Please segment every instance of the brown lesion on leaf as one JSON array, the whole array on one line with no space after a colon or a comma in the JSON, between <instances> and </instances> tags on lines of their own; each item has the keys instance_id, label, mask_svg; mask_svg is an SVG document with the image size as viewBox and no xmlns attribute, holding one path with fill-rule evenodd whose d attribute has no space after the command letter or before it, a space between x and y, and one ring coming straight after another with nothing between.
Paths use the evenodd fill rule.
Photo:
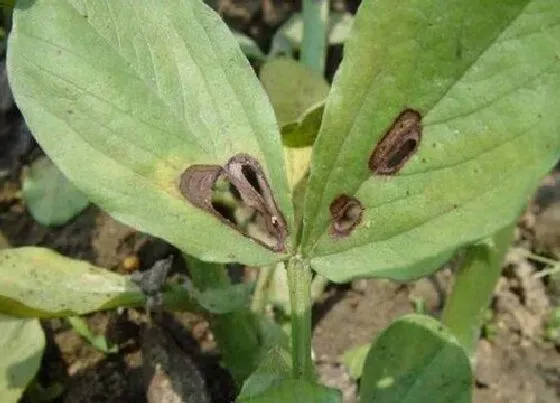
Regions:
<instances>
[{"instance_id":1,"label":"brown lesion on leaf","mask_svg":"<svg viewBox=\"0 0 560 403\"><path fill-rule=\"evenodd\" d=\"M258 242L271 250L280 252L285 250L285 242L288 234L285 220L277 205L268 182L261 166L256 159L246 154L238 154L231 158L223 167L218 165L192 165L185 170L181 177L180 189L185 198L195 206L210 213L226 224Z\"/></svg>"},{"instance_id":2,"label":"brown lesion on leaf","mask_svg":"<svg viewBox=\"0 0 560 403\"><path fill-rule=\"evenodd\" d=\"M397 173L417 150L422 137L422 132L421 115L416 111L412 109L406 109L401 112L385 135L378 143L370 157L369 162L369 167L372 172L379 175L393 175Z\"/></svg>"},{"instance_id":3,"label":"brown lesion on leaf","mask_svg":"<svg viewBox=\"0 0 560 403\"><path fill-rule=\"evenodd\" d=\"M330 233L335 237L346 237L356 228L361 221L363 212L363 206L359 200L349 195L342 194L337 197L330 205L329 207L332 219L332 223L330 229Z\"/></svg>"}]
</instances>

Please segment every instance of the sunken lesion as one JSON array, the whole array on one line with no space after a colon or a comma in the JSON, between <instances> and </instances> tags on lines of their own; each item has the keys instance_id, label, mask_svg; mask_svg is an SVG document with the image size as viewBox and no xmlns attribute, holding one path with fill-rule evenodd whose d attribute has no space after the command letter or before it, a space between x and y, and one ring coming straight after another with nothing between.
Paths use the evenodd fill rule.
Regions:
<instances>
[{"instance_id":1,"label":"sunken lesion","mask_svg":"<svg viewBox=\"0 0 560 403\"><path fill-rule=\"evenodd\" d=\"M408 108L401 112L382 139L378 143L371 155L369 161L369 169L374 173L380 175L396 175L417 150L422 137L422 125L420 113L415 110Z\"/></svg>"},{"instance_id":2,"label":"sunken lesion","mask_svg":"<svg viewBox=\"0 0 560 403\"><path fill-rule=\"evenodd\" d=\"M248 154L239 154L232 157L224 166L216 165L191 165L182 174L179 188L184 197L195 206L210 213L224 223L264 246L274 251L279 252L285 251L285 245L288 234L285 219L278 207L265 174L258 160Z\"/></svg>"},{"instance_id":3,"label":"sunken lesion","mask_svg":"<svg viewBox=\"0 0 560 403\"><path fill-rule=\"evenodd\" d=\"M359 200L351 196L343 194L336 197L332 202L329 207L332 220L330 231L331 235L336 238L345 237L349 236L351 233L361 222L364 208Z\"/></svg>"}]
</instances>

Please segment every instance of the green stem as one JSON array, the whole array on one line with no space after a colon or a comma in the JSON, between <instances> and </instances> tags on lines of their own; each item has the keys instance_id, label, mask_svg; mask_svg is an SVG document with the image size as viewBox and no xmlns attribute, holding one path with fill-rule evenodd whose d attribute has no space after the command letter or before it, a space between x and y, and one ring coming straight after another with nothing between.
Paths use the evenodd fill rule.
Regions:
<instances>
[{"instance_id":1,"label":"green stem","mask_svg":"<svg viewBox=\"0 0 560 403\"><path fill-rule=\"evenodd\" d=\"M493 292L501 273L501 264L512 240L515 223L495 233L489 240L467 247L464 264L460 267L456 273L452 292L446 302L442 316L442 321L452 332L468 353L472 356L474 352L480 333L480 328L484 314L488 307Z\"/></svg>"},{"instance_id":2,"label":"green stem","mask_svg":"<svg viewBox=\"0 0 560 403\"><path fill-rule=\"evenodd\" d=\"M307 261L304 261L301 257L295 256L290 259L287 265L287 274L291 308L292 334L292 349L293 371L295 378L313 381L315 377L314 368L311 355L311 309L312 305L311 294L311 269Z\"/></svg>"},{"instance_id":3,"label":"green stem","mask_svg":"<svg viewBox=\"0 0 560 403\"><path fill-rule=\"evenodd\" d=\"M322 75L324 72L327 44L327 30L329 14L329 0L303 0L303 37L301 49L301 62Z\"/></svg>"}]
</instances>

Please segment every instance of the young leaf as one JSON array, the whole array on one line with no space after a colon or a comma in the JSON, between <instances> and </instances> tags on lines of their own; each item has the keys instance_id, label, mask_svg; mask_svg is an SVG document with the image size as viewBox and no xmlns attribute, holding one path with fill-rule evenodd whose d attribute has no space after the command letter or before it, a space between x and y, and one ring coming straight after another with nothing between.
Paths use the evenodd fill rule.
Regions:
<instances>
[{"instance_id":1,"label":"young leaf","mask_svg":"<svg viewBox=\"0 0 560 403\"><path fill-rule=\"evenodd\" d=\"M304 380L287 379L282 381L258 395L239 399L235 402L242 403L267 403L290 402L328 403L342 403L342 395L340 391L317 384L310 383Z\"/></svg>"},{"instance_id":2,"label":"young leaf","mask_svg":"<svg viewBox=\"0 0 560 403\"><path fill-rule=\"evenodd\" d=\"M268 389L279 385L281 381L290 378L292 374L291 361L289 354L277 346L265 354L258 367L249 377L244 383L237 400L246 399L257 396Z\"/></svg>"},{"instance_id":3,"label":"young leaf","mask_svg":"<svg viewBox=\"0 0 560 403\"><path fill-rule=\"evenodd\" d=\"M0 354L2 358L0 361L0 394L3 403L17 403L20 399L29 382L33 379L40 367L43 352L45 344L45 339L44 334L38 319L34 318L17 318L0 314Z\"/></svg>"},{"instance_id":4,"label":"young leaf","mask_svg":"<svg viewBox=\"0 0 560 403\"><path fill-rule=\"evenodd\" d=\"M471 403L472 385L472 377L469 359L460 345L453 337L437 320L423 315L411 314L399 318L381 333L375 342L366 359L361 380L360 402L391 403L395 402L404 403Z\"/></svg>"},{"instance_id":5,"label":"young leaf","mask_svg":"<svg viewBox=\"0 0 560 403\"><path fill-rule=\"evenodd\" d=\"M276 253L245 236L237 229L225 224L210 211L192 203L198 194L183 195L180 188L181 176L192 165L224 167L234 155L248 154L260 163L279 209L287 222L288 230L292 227L292 207L285 176L281 144L272 110L258 81L230 31L214 12L200 0L117 2L109 0L24 0L17 3L8 51L8 71L15 98L38 142L57 165L90 199L118 219L138 229L165 239L181 249L206 260L219 261L236 261L257 265L270 264L285 257L284 253Z\"/></svg>"},{"instance_id":6,"label":"young leaf","mask_svg":"<svg viewBox=\"0 0 560 403\"><path fill-rule=\"evenodd\" d=\"M17 248L0 250L0 312L16 315L33 316L58 316L79 315L120 306L140 306L145 299L139 288L127 278L106 270L93 266L86 262L64 257L48 249L32 247Z\"/></svg>"},{"instance_id":7,"label":"young leaf","mask_svg":"<svg viewBox=\"0 0 560 403\"><path fill-rule=\"evenodd\" d=\"M90 343L93 347L102 352L106 354L118 352L118 346L115 345L109 346L107 339L104 335L99 335L95 334L90 330L88 325L85 320L78 316L68 316L67 319L70 324L75 332L76 332Z\"/></svg>"},{"instance_id":8,"label":"young leaf","mask_svg":"<svg viewBox=\"0 0 560 403\"><path fill-rule=\"evenodd\" d=\"M266 63L261 69L259 77L266 92L272 104L278 123L281 128L294 123L303 118L307 110L316 104L322 102L327 97L329 90L328 83L319 75L302 64L290 58L277 58Z\"/></svg>"},{"instance_id":9,"label":"young leaf","mask_svg":"<svg viewBox=\"0 0 560 403\"><path fill-rule=\"evenodd\" d=\"M188 282L186 287L189 294L198 304L209 312L217 314L223 314L246 308L248 307L253 286L246 284L236 284L223 287L209 288L202 292Z\"/></svg>"},{"instance_id":10,"label":"young leaf","mask_svg":"<svg viewBox=\"0 0 560 403\"><path fill-rule=\"evenodd\" d=\"M49 226L55 226L64 224L82 211L89 203L85 195L78 190L46 156L35 161L31 166L24 178L23 183L23 197L27 207L35 220L44 225Z\"/></svg>"},{"instance_id":11,"label":"young leaf","mask_svg":"<svg viewBox=\"0 0 560 403\"><path fill-rule=\"evenodd\" d=\"M342 357L342 361L348 369L350 375L353 379L357 379L361 378L364 364L368 354L371 348L371 344L365 344L348 350L344 353Z\"/></svg>"},{"instance_id":12,"label":"young leaf","mask_svg":"<svg viewBox=\"0 0 560 403\"><path fill-rule=\"evenodd\" d=\"M483 319L489 308L491 298L502 271L502 263L514 237L516 223L514 222L485 240L465 248L463 261L460 267L456 271L451 292L447 297L441 319L442 323L450 330L461 344L468 354L474 354L480 336Z\"/></svg>"},{"instance_id":13,"label":"young leaf","mask_svg":"<svg viewBox=\"0 0 560 403\"><path fill-rule=\"evenodd\" d=\"M319 130L323 109L324 101L328 94L329 87L326 81L319 75L297 61L287 58L278 58L270 61L263 66L260 72L260 79L273 106L278 123L281 129L289 187L293 192L295 187L303 178L307 172L311 156L311 147Z\"/></svg>"},{"instance_id":14,"label":"young leaf","mask_svg":"<svg viewBox=\"0 0 560 403\"><path fill-rule=\"evenodd\" d=\"M352 34L345 44L345 55L326 103L321 130L315 143L304 209L303 252L317 271L336 282L357 276L383 276L406 279L415 276L408 267L486 236L514 220L542 176L557 162L560 146L558 131L560 116L555 109L560 100L560 2L544 0L512 0L496 2L457 0L451 3L438 0L416 0L405 2L374 0L362 3L353 26ZM340 195L354 196L364 207L361 221L348 236L341 238L328 233L333 221L329 206Z\"/></svg>"}]
</instances>

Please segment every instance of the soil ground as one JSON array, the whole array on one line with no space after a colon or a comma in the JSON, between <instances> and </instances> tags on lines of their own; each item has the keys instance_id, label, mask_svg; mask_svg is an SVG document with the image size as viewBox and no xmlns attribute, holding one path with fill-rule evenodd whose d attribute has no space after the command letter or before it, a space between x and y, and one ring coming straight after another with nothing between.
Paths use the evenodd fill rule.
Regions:
<instances>
[{"instance_id":1,"label":"soil ground","mask_svg":"<svg viewBox=\"0 0 560 403\"><path fill-rule=\"evenodd\" d=\"M548 315L560 300L560 277L535 277L544 266L532 260L527 251L560 260L560 173L558 169L547 176L519 222L515 241L509 253L491 305L491 316L485 326L486 335L478 344L475 402L486 403L497 402L560 402L560 341L546 340L545 331ZM1 115L0 126L0 233L11 246L36 245L51 248L67 256L88 260L96 265L125 273L132 257L136 257L141 267L149 267L158 259L178 252L163 241L149 237L121 224L93 205L64 226L54 229L36 223L26 210L21 198L21 170L42 152L26 131L18 111L11 109ZM445 267L432 278L408 284L398 284L383 280L358 280L347 286L330 287L314 309L313 347L320 378L325 384L342 389L346 403L356 401L357 386L341 363L340 355L348 349L371 341L379 331L400 315L414 311L414 299L422 298L429 313L437 315L441 306L441 296L436 285L447 292L452 282L452 272ZM79 336L61 319L42 321L49 341L38 380L45 386L60 383L64 391L57 400L65 402L146 402L142 363L142 350L138 332L144 321L142 312L130 311L127 318L114 312L91 315L87 320L92 330L117 340L121 348L118 354L103 355ZM230 402L235 396L232 380L219 364L219 356L205 320L192 314L182 314L167 319L182 349L188 353L205 382L208 396L215 402ZM215 0L214 5L232 27L251 36L266 50L275 29L301 6L296 1L264 0ZM355 12L358 1L333 1L333 9ZM328 76L335 71L341 53L334 50L329 55ZM185 269L178 258L176 270Z\"/></svg>"}]
</instances>

